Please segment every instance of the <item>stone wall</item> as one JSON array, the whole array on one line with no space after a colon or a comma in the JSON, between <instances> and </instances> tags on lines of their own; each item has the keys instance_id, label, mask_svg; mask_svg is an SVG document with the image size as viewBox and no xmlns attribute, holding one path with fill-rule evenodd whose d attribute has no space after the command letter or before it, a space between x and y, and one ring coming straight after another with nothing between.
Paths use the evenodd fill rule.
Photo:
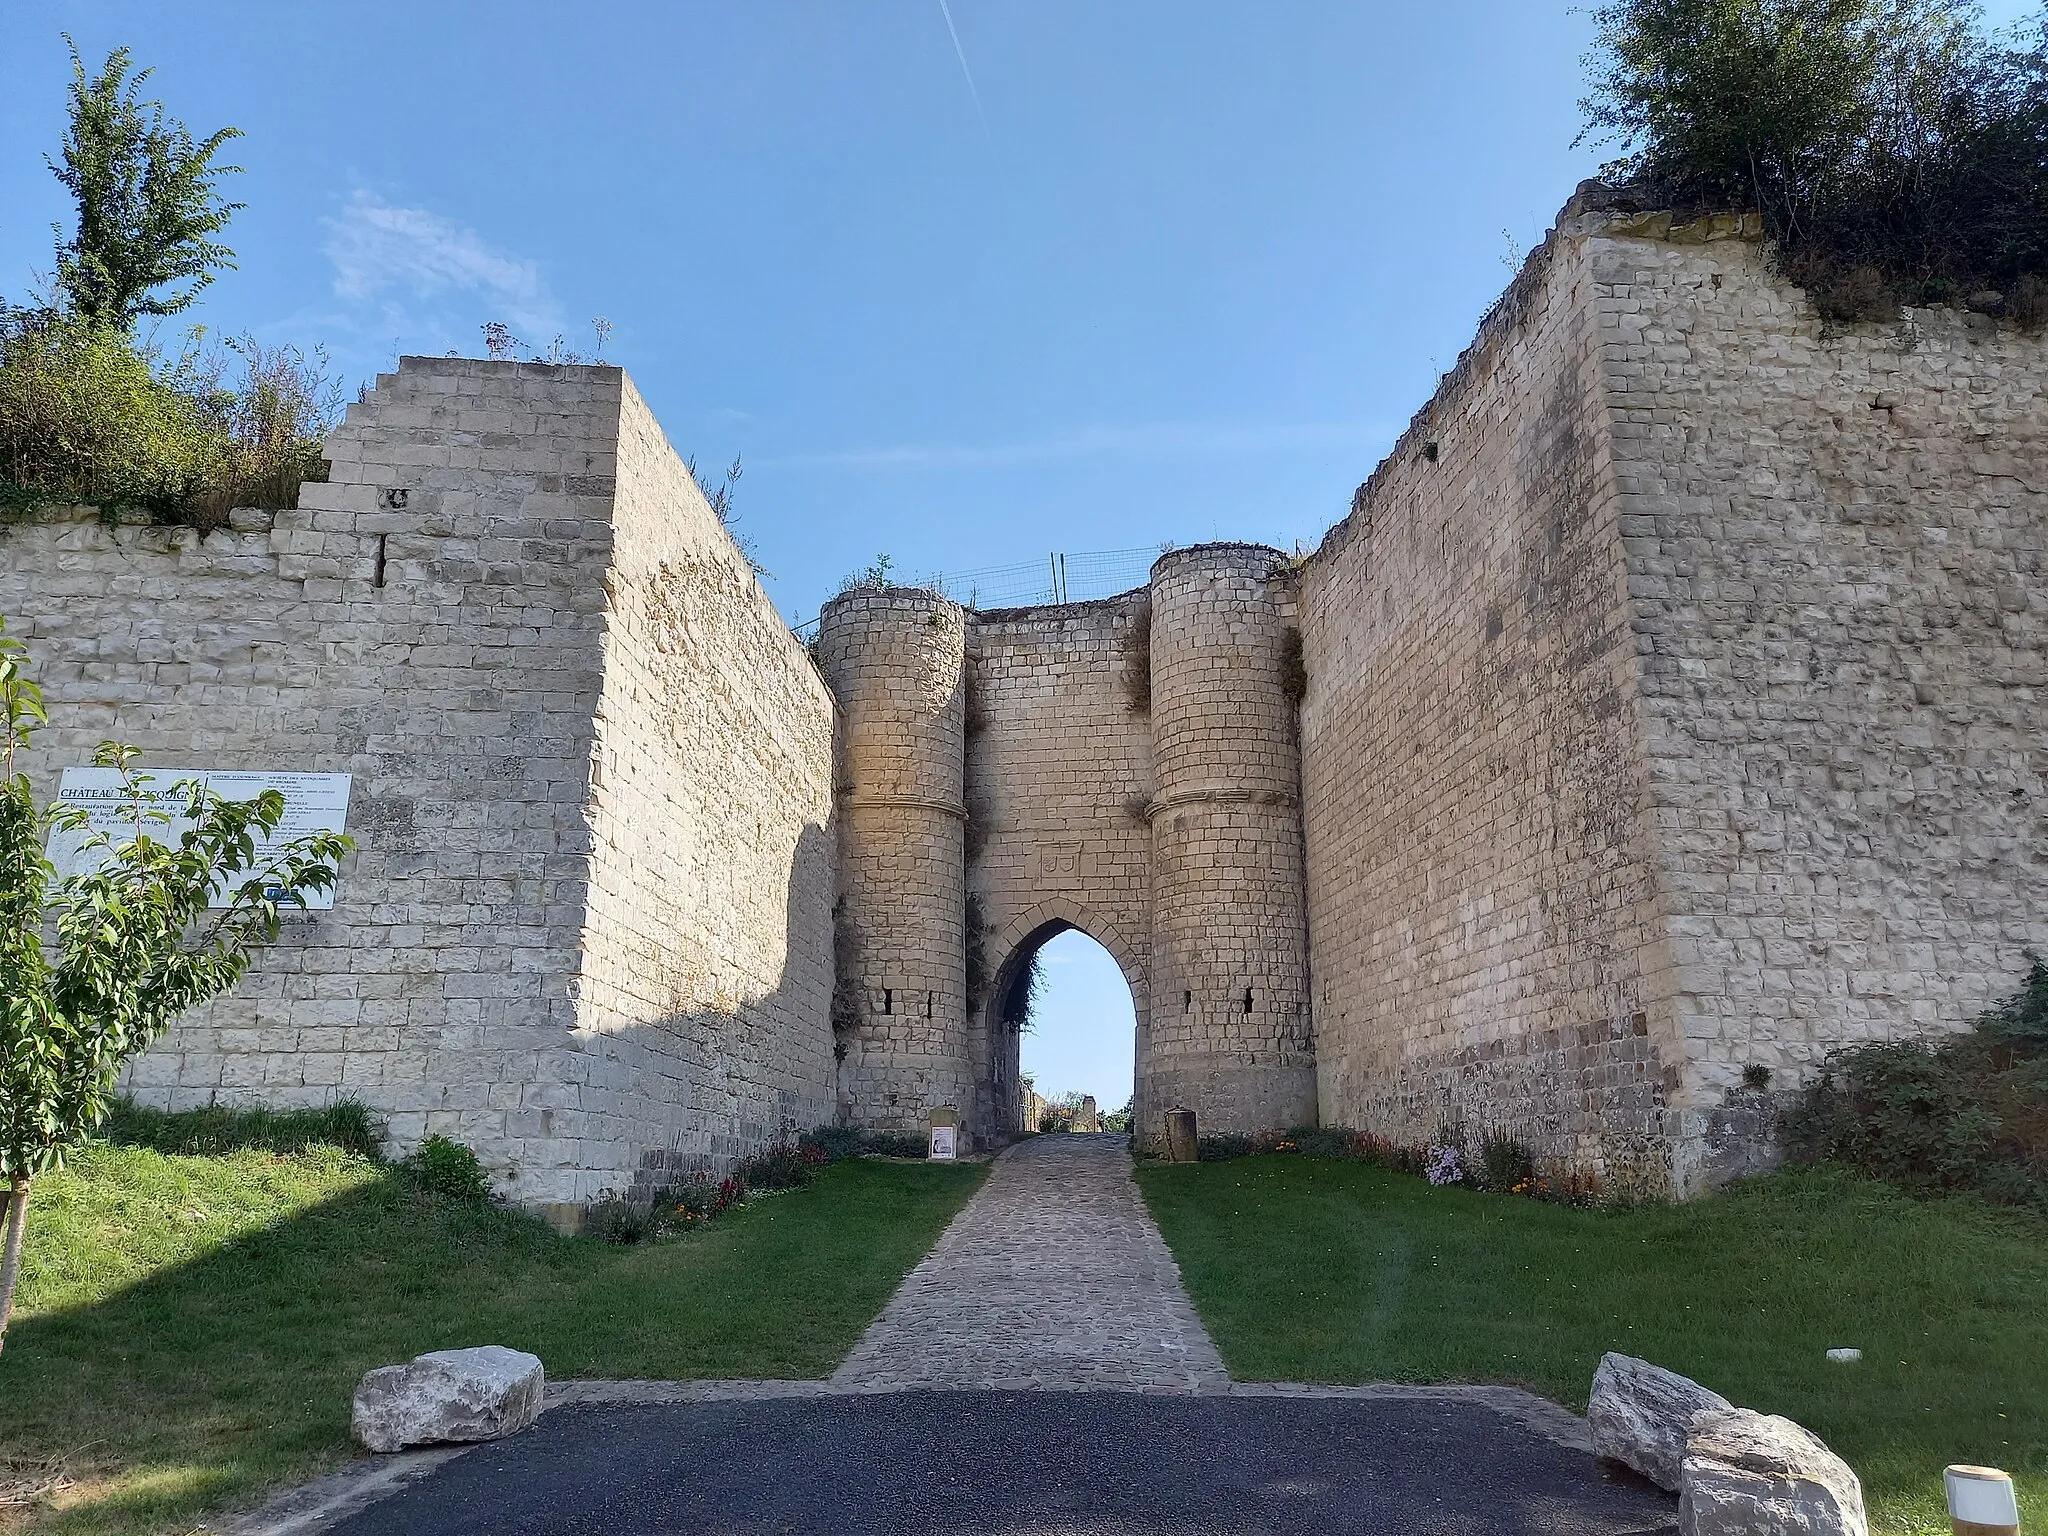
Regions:
<instances>
[{"instance_id":1,"label":"stone wall","mask_svg":"<svg viewBox=\"0 0 2048 1536\"><path fill-rule=\"evenodd\" d=\"M1787 1086L1838 1046L1956 1028L2018 981L2025 947L2048 948L2048 742L2042 715L2048 655L2048 341L1979 315L1914 310L1902 323L1825 328L1802 294L1772 276L1754 240L1672 241L1657 218L1589 222L1584 272L1601 325L1609 420L1639 664L1658 869L1669 907L1676 1015L1689 1060L1679 1178L1685 1187L1742 1167L1740 1074L1754 1064Z\"/></svg>"},{"instance_id":2,"label":"stone wall","mask_svg":"<svg viewBox=\"0 0 2048 1536\"><path fill-rule=\"evenodd\" d=\"M1501 1129L1612 1187L1686 1192L1768 1157L1769 1096L1739 1086L1751 1067L1789 1089L1839 1045L1957 1028L2018 978L2024 947L2048 948L2044 732L2048 341L1982 318L1918 310L1894 324L1829 330L1763 260L1752 222L1599 211L1575 201L1451 374L1306 565L1250 545L1201 546L1162 557L1147 589L1096 603L972 615L934 593L858 590L827 606L813 666L618 370L408 358L331 438L332 480L207 536L63 514L0 532L0 610L33 648L54 719L31 762L43 791L106 736L138 743L149 766L349 771L356 838L333 912L298 916L237 993L179 1023L132 1071L131 1089L154 1104L359 1098L387 1117L398 1149L436 1131L475 1144L514 1198L565 1207L728 1162L818 1119L912 1130L949 1104L977 1143L1009 1135L1024 1104L1003 1005L1037 944L1071 926L1107 946L1133 987L1140 1136L1184 1102L1213 1130L1350 1122L1408 1142Z\"/></svg>"},{"instance_id":3,"label":"stone wall","mask_svg":"<svg viewBox=\"0 0 2048 1536\"><path fill-rule=\"evenodd\" d=\"M1566 239L1539 252L1300 578L1307 691L1301 708L1309 926L1321 1116L1419 1145L1447 1125L1515 1133L1552 1161L1657 1184L1666 1147L1664 1106L1682 1063L1645 818L1647 779L1615 485L1608 461L1600 341L1580 247Z\"/></svg>"},{"instance_id":4,"label":"stone wall","mask_svg":"<svg viewBox=\"0 0 2048 1536\"><path fill-rule=\"evenodd\" d=\"M173 1108L213 1102L315 1103L350 1094L386 1116L396 1150L439 1132L475 1145L506 1192L530 1204L576 1203L633 1180L645 1154L679 1148L722 1156L824 1097L823 929L830 699L685 480L619 370L407 358L330 438L331 482L304 487L296 511L242 514L221 532L103 526L88 513L8 529L0 538L0 610L33 649L53 720L30 759L42 791L105 736L137 743L148 766L349 771L354 777L349 829L358 841L330 912L296 917L234 994L181 1020L133 1069L129 1086L143 1100ZM621 865L651 845L704 887L669 898L697 914L732 909L732 921L701 931L689 961L635 941L613 903L631 884ZM673 720L708 734L751 720L744 754L792 792L750 803L722 783L733 762L680 737L615 794L590 791L602 696L608 744L647 740ZM615 842L625 819L694 784L691 817L638 844ZM721 668L722 701L663 701L681 656ZM665 629L658 602L691 592ZM756 1056L724 1048L734 1033L751 1039ZM636 657L644 636L672 653Z\"/></svg>"},{"instance_id":5,"label":"stone wall","mask_svg":"<svg viewBox=\"0 0 2048 1536\"><path fill-rule=\"evenodd\" d=\"M1751 220L1601 213L1575 203L1302 575L1308 689L1302 715L1311 933L1322 1116L1418 1141L1445 1124L1514 1131L1555 1162L1620 1185L1685 1192L1769 1160L1770 1103L1740 1082L1750 1066L1790 1089L1838 1046L1957 1028L2020 976L2024 948L2046 943L2041 716L2048 443L2040 401L2048 366L2043 340L1981 317L1917 310L1896 323L1833 329L1768 268Z\"/></svg>"},{"instance_id":6,"label":"stone wall","mask_svg":"<svg viewBox=\"0 0 2048 1536\"><path fill-rule=\"evenodd\" d=\"M596 1137L639 1158L619 1167L588 1146L578 1152L579 1179L645 1191L676 1175L718 1168L834 1117L835 1071L828 1015L832 984L831 910L835 885L832 808L833 703L829 691L629 381L619 416L618 471L590 810L592 843L574 1043L552 1092L580 1104Z\"/></svg>"},{"instance_id":7,"label":"stone wall","mask_svg":"<svg viewBox=\"0 0 2048 1536\"><path fill-rule=\"evenodd\" d=\"M1149 1009L1150 833L1144 814L1153 794L1147 595L1139 592L1093 603L976 614L969 633L970 677L967 765L968 882L981 916L984 983L972 1014L978 1126L1018 1124L1018 1031L1002 1023L1003 1001L1039 944L1070 927L1081 930L1111 953L1132 991L1142 1057Z\"/></svg>"}]
</instances>

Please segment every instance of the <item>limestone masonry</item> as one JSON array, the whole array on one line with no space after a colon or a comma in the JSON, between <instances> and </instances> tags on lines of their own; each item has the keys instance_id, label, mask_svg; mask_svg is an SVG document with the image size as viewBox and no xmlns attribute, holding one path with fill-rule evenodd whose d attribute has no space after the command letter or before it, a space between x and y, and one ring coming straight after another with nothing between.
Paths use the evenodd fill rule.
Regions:
<instances>
[{"instance_id":1,"label":"limestone masonry","mask_svg":"<svg viewBox=\"0 0 2048 1536\"><path fill-rule=\"evenodd\" d=\"M812 653L789 631L620 370L407 358L330 438L331 481L210 536L57 513L0 535L0 608L34 651L53 719L32 757L44 791L106 736L139 744L149 765L350 772L357 842L331 912L298 916L236 994L186 1018L132 1071L131 1091L158 1105L358 1097L386 1117L399 1149L435 1131L475 1145L509 1195L572 1222L590 1200L729 1164L821 1121L915 1130L951 1108L970 1146L1000 1143L1021 1123L1016 996L1037 945L1077 927L1115 956L1136 1000L1138 1134L1185 1105L1207 1131L1349 1124L1411 1143L1500 1129L1608 1187L1686 1193L1769 1160L1775 1101L1744 1070L1789 1090L1842 1044L1952 1030L2013 984L2048 935L2042 688L2048 685L2048 342L1979 316L1916 309L1894 325L1826 329L1741 220L1604 212L1576 199L1322 548L1304 560L1246 544L1171 551L1143 589L1101 602L978 613L923 590L855 588L826 607Z\"/></svg>"}]
</instances>

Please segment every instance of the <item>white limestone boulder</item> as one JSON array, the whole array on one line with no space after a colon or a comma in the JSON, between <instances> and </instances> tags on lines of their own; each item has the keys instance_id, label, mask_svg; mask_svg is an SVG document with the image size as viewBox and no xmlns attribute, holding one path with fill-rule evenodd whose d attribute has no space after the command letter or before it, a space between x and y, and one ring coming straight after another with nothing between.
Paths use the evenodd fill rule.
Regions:
<instances>
[{"instance_id":1,"label":"white limestone boulder","mask_svg":"<svg viewBox=\"0 0 2048 1536\"><path fill-rule=\"evenodd\" d=\"M407 1364L377 1368L364 1375L353 1398L352 1429L356 1439L372 1452L390 1452L418 1445L483 1441L511 1435L530 1426L542 1411L545 1377L540 1358L498 1345L426 1353Z\"/></svg>"},{"instance_id":2,"label":"white limestone boulder","mask_svg":"<svg viewBox=\"0 0 2048 1536\"><path fill-rule=\"evenodd\" d=\"M1730 1409L1729 1401L1690 1379L1638 1358L1610 1352L1602 1357L1593 1380L1587 1415L1595 1454L1627 1466L1668 1491L1678 1492L1689 1428L1697 1412Z\"/></svg>"},{"instance_id":3,"label":"white limestone boulder","mask_svg":"<svg viewBox=\"0 0 2048 1536\"><path fill-rule=\"evenodd\" d=\"M1859 1481L1851 1469L1817 1437L1789 1419L1739 1409L1701 1412L1692 1424L1682 1468L1679 1516L1680 1536L1867 1536L1867 1523Z\"/></svg>"}]
</instances>

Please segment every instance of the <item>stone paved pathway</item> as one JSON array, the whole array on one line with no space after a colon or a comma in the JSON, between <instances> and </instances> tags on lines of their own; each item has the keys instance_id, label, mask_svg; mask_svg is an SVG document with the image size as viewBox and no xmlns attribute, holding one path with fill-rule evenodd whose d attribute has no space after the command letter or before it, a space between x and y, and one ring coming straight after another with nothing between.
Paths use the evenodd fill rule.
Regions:
<instances>
[{"instance_id":1,"label":"stone paved pathway","mask_svg":"<svg viewBox=\"0 0 2048 1536\"><path fill-rule=\"evenodd\" d=\"M997 1159L984 1186L948 1227L934 1251L913 1271L832 1379L839 1390L882 1391L928 1388L1215 1391L1228 1385L1227 1374L1181 1283L1178 1268L1133 1183L1127 1138L1113 1135L1056 1135L1030 1138Z\"/></svg>"}]
</instances>

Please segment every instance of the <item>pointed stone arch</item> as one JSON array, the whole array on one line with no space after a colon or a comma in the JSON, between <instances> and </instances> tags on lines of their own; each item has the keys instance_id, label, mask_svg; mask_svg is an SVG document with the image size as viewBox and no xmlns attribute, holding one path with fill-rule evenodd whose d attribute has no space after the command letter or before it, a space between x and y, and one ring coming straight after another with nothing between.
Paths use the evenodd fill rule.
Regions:
<instances>
[{"instance_id":1,"label":"pointed stone arch","mask_svg":"<svg viewBox=\"0 0 2048 1536\"><path fill-rule=\"evenodd\" d=\"M987 938L987 951L992 964L991 981L974 1027L980 1045L976 1097L986 1125L1017 1130L1021 1105L1020 1034L1007 1023L1005 1007L1030 956L1046 942L1064 932L1078 932L1095 941L1115 962L1130 993L1136 1025L1133 1043L1134 1071L1142 1064L1145 1050L1148 990L1143 951L1117 924L1070 896L1045 897L1007 920Z\"/></svg>"}]
</instances>

